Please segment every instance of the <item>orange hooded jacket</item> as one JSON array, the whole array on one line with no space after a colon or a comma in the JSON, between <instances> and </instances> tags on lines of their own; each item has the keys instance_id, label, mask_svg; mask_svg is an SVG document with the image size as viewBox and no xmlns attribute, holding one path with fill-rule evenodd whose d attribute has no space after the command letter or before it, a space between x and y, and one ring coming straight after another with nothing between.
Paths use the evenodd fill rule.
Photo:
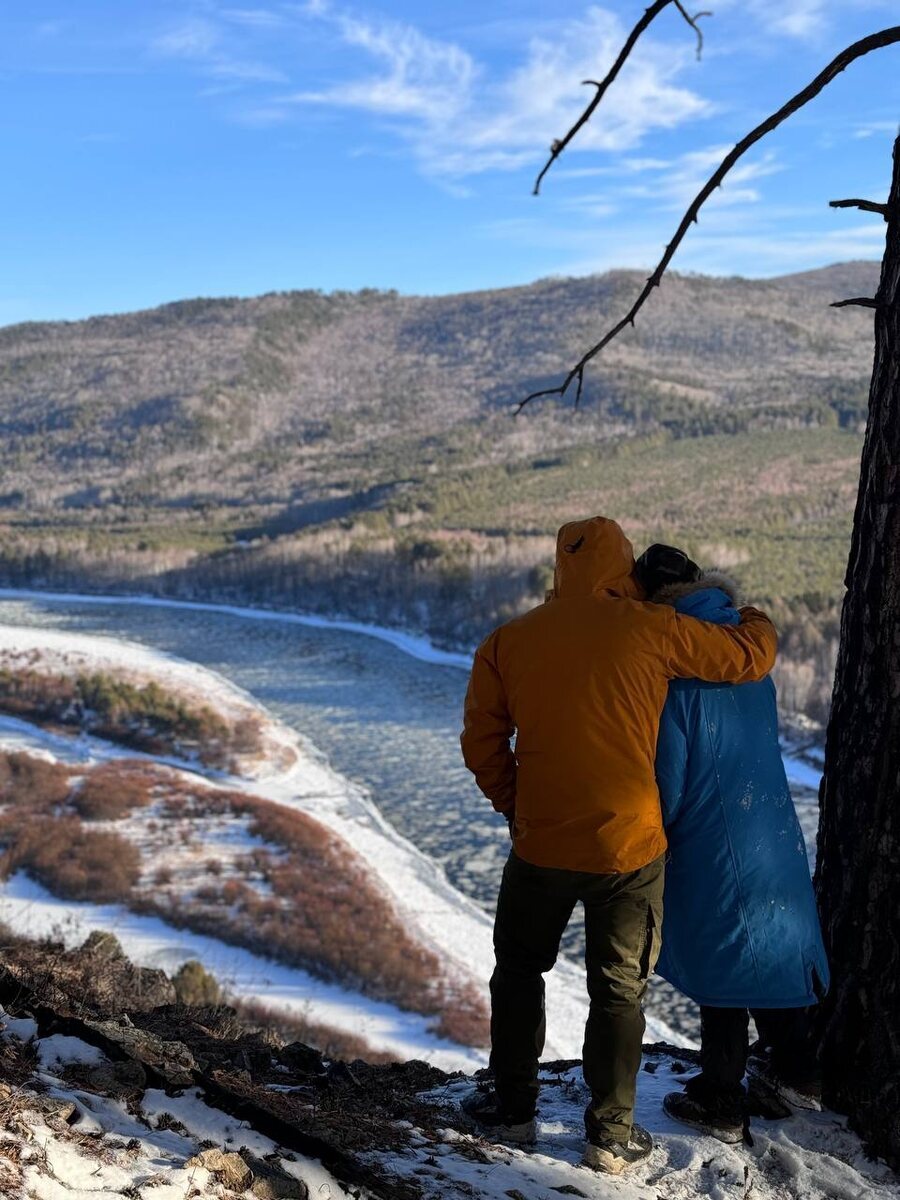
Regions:
<instances>
[{"instance_id":1,"label":"orange hooded jacket","mask_svg":"<svg viewBox=\"0 0 900 1200\"><path fill-rule=\"evenodd\" d=\"M745 607L740 626L715 625L677 614L671 606L646 603L633 576L634 558L631 544L614 521L599 517L562 526L558 535L554 593L546 603L496 629L476 652L466 699L461 751L478 785L499 812L514 813L514 847L518 856L535 865L601 873L637 871L667 849L654 768L659 722L670 679L678 677L733 683L759 680L769 674L776 656L777 634L767 616Z\"/></svg>"}]
</instances>

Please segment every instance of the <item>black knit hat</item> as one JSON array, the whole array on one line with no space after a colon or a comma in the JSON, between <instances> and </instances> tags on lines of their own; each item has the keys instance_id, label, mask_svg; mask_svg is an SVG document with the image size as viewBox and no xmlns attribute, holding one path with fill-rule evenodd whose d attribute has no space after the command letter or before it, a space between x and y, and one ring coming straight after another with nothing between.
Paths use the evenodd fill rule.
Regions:
<instances>
[{"instance_id":1,"label":"black knit hat","mask_svg":"<svg viewBox=\"0 0 900 1200\"><path fill-rule=\"evenodd\" d=\"M682 549L662 544L653 544L640 555L635 564L634 574L647 595L651 595L666 585L677 583L694 582L701 577L701 569Z\"/></svg>"}]
</instances>

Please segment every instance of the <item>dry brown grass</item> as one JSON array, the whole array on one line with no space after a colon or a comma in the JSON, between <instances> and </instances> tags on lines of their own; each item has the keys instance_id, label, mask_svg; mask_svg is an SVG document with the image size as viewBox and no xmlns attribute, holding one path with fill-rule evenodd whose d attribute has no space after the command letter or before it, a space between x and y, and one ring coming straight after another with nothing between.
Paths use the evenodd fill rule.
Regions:
<instances>
[{"instance_id":1,"label":"dry brown grass","mask_svg":"<svg viewBox=\"0 0 900 1200\"><path fill-rule=\"evenodd\" d=\"M239 1018L245 1023L271 1030L288 1042L298 1041L314 1048L329 1058L350 1062L360 1059L370 1064L386 1064L398 1061L398 1056L374 1049L364 1038L310 1019L299 1014L289 1016L270 1008L264 1004L230 999L229 1003L234 1007Z\"/></svg>"},{"instance_id":2,"label":"dry brown grass","mask_svg":"<svg viewBox=\"0 0 900 1200\"><path fill-rule=\"evenodd\" d=\"M489 1019L484 1000L473 982L460 987L447 979L445 967L438 954L414 938L384 892L355 853L338 836L306 814L239 793L206 793L205 806L227 805L234 813L251 817L249 832L286 853L278 856L256 854L255 863L274 893L264 897L240 879L204 885L202 912L182 906L191 925L202 920L205 931L300 967L310 968L375 997L389 1000L411 1010L438 1016L438 1032L463 1044L483 1045L487 1043Z\"/></svg>"},{"instance_id":3,"label":"dry brown grass","mask_svg":"<svg viewBox=\"0 0 900 1200\"><path fill-rule=\"evenodd\" d=\"M35 814L48 812L65 802L70 788L70 771L65 765L48 761L22 752L0 754L0 803L13 806Z\"/></svg>"},{"instance_id":4,"label":"dry brown grass","mask_svg":"<svg viewBox=\"0 0 900 1200\"><path fill-rule=\"evenodd\" d=\"M259 752L263 726L254 715L230 723L208 706L190 704L153 681L138 684L116 675L100 672L72 676L26 667L0 667L0 709L41 723L82 729L117 743L153 754L195 755L208 766L227 768L235 755Z\"/></svg>"},{"instance_id":5,"label":"dry brown grass","mask_svg":"<svg viewBox=\"0 0 900 1200\"><path fill-rule=\"evenodd\" d=\"M132 843L112 832L86 830L77 816L65 815L49 821L29 821L20 827L0 862L0 874L6 875L23 868L53 893L67 899L127 903L140 874L141 860L139 851Z\"/></svg>"},{"instance_id":6,"label":"dry brown grass","mask_svg":"<svg viewBox=\"0 0 900 1200\"><path fill-rule=\"evenodd\" d=\"M486 1045L489 1012L474 982L449 979L441 956L416 938L364 862L341 838L308 815L246 794L205 787L194 790L168 769L126 762L91 768L70 798L69 771L24 755L0 756L0 792L15 802L0 818L0 835L7 844L0 866L4 876L23 868L55 894L71 899L123 903L134 911L157 914L178 927L195 930L351 987L365 994L435 1018L435 1032L463 1044ZM178 872L163 864L152 873L152 884L140 887L142 860L138 846L113 831L92 829L81 820L116 820L145 805L152 794L156 799L154 845L165 845L167 835L179 845L192 836L192 822L208 818L244 820L249 833L266 843L225 869L217 860L198 856L195 877L185 885Z\"/></svg>"},{"instance_id":7,"label":"dry brown grass","mask_svg":"<svg viewBox=\"0 0 900 1200\"><path fill-rule=\"evenodd\" d=\"M152 769L139 762L118 761L102 764L92 769L72 796L71 805L84 820L116 820L127 816L134 808L146 806L150 801L154 774Z\"/></svg>"}]
</instances>

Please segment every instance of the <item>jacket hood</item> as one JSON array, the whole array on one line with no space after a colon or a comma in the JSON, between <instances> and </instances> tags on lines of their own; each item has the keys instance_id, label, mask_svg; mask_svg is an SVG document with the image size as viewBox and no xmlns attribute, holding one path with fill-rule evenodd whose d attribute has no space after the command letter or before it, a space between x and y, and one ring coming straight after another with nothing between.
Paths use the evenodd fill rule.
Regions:
<instances>
[{"instance_id":1,"label":"jacket hood","mask_svg":"<svg viewBox=\"0 0 900 1200\"><path fill-rule=\"evenodd\" d=\"M737 624L741 620L737 607L739 593L736 583L729 576L717 571L706 571L694 582L672 584L660 589L652 598L652 602L674 606L678 612L703 620L721 624Z\"/></svg>"},{"instance_id":2,"label":"jacket hood","mask_svg":"<svg viewBox=\"0 0 900 1200\"><path fill-rule=\"evenodd\" d=\"M633 575L634 557L632 544L615 521L598 516L584 520L567 523L561 527L558 534L554 588L554 595L567 598L608 593L623 597L642 598L643 594Z\"/></svg>"}]
</instances>

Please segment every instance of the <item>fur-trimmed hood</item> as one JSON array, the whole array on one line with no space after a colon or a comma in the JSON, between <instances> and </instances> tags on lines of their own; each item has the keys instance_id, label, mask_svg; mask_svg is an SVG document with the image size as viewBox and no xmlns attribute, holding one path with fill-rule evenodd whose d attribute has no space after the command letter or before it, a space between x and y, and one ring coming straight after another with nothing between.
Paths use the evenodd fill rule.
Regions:
<instances>
[{"instance_id":1,"label":"fur-trimmed hood","mask_svg":"<svg viewBox=\"0 0 900 1200\"><path fill-rule=\"evenodd\" d=\"M673 606L684 597L713 588L723 591L729 598L735 607L739 605L740 595L737 583L723 571L709 570L704 572L697 581L666 585L649 597L651 602Z\"/></svg>"}]
</instances>

